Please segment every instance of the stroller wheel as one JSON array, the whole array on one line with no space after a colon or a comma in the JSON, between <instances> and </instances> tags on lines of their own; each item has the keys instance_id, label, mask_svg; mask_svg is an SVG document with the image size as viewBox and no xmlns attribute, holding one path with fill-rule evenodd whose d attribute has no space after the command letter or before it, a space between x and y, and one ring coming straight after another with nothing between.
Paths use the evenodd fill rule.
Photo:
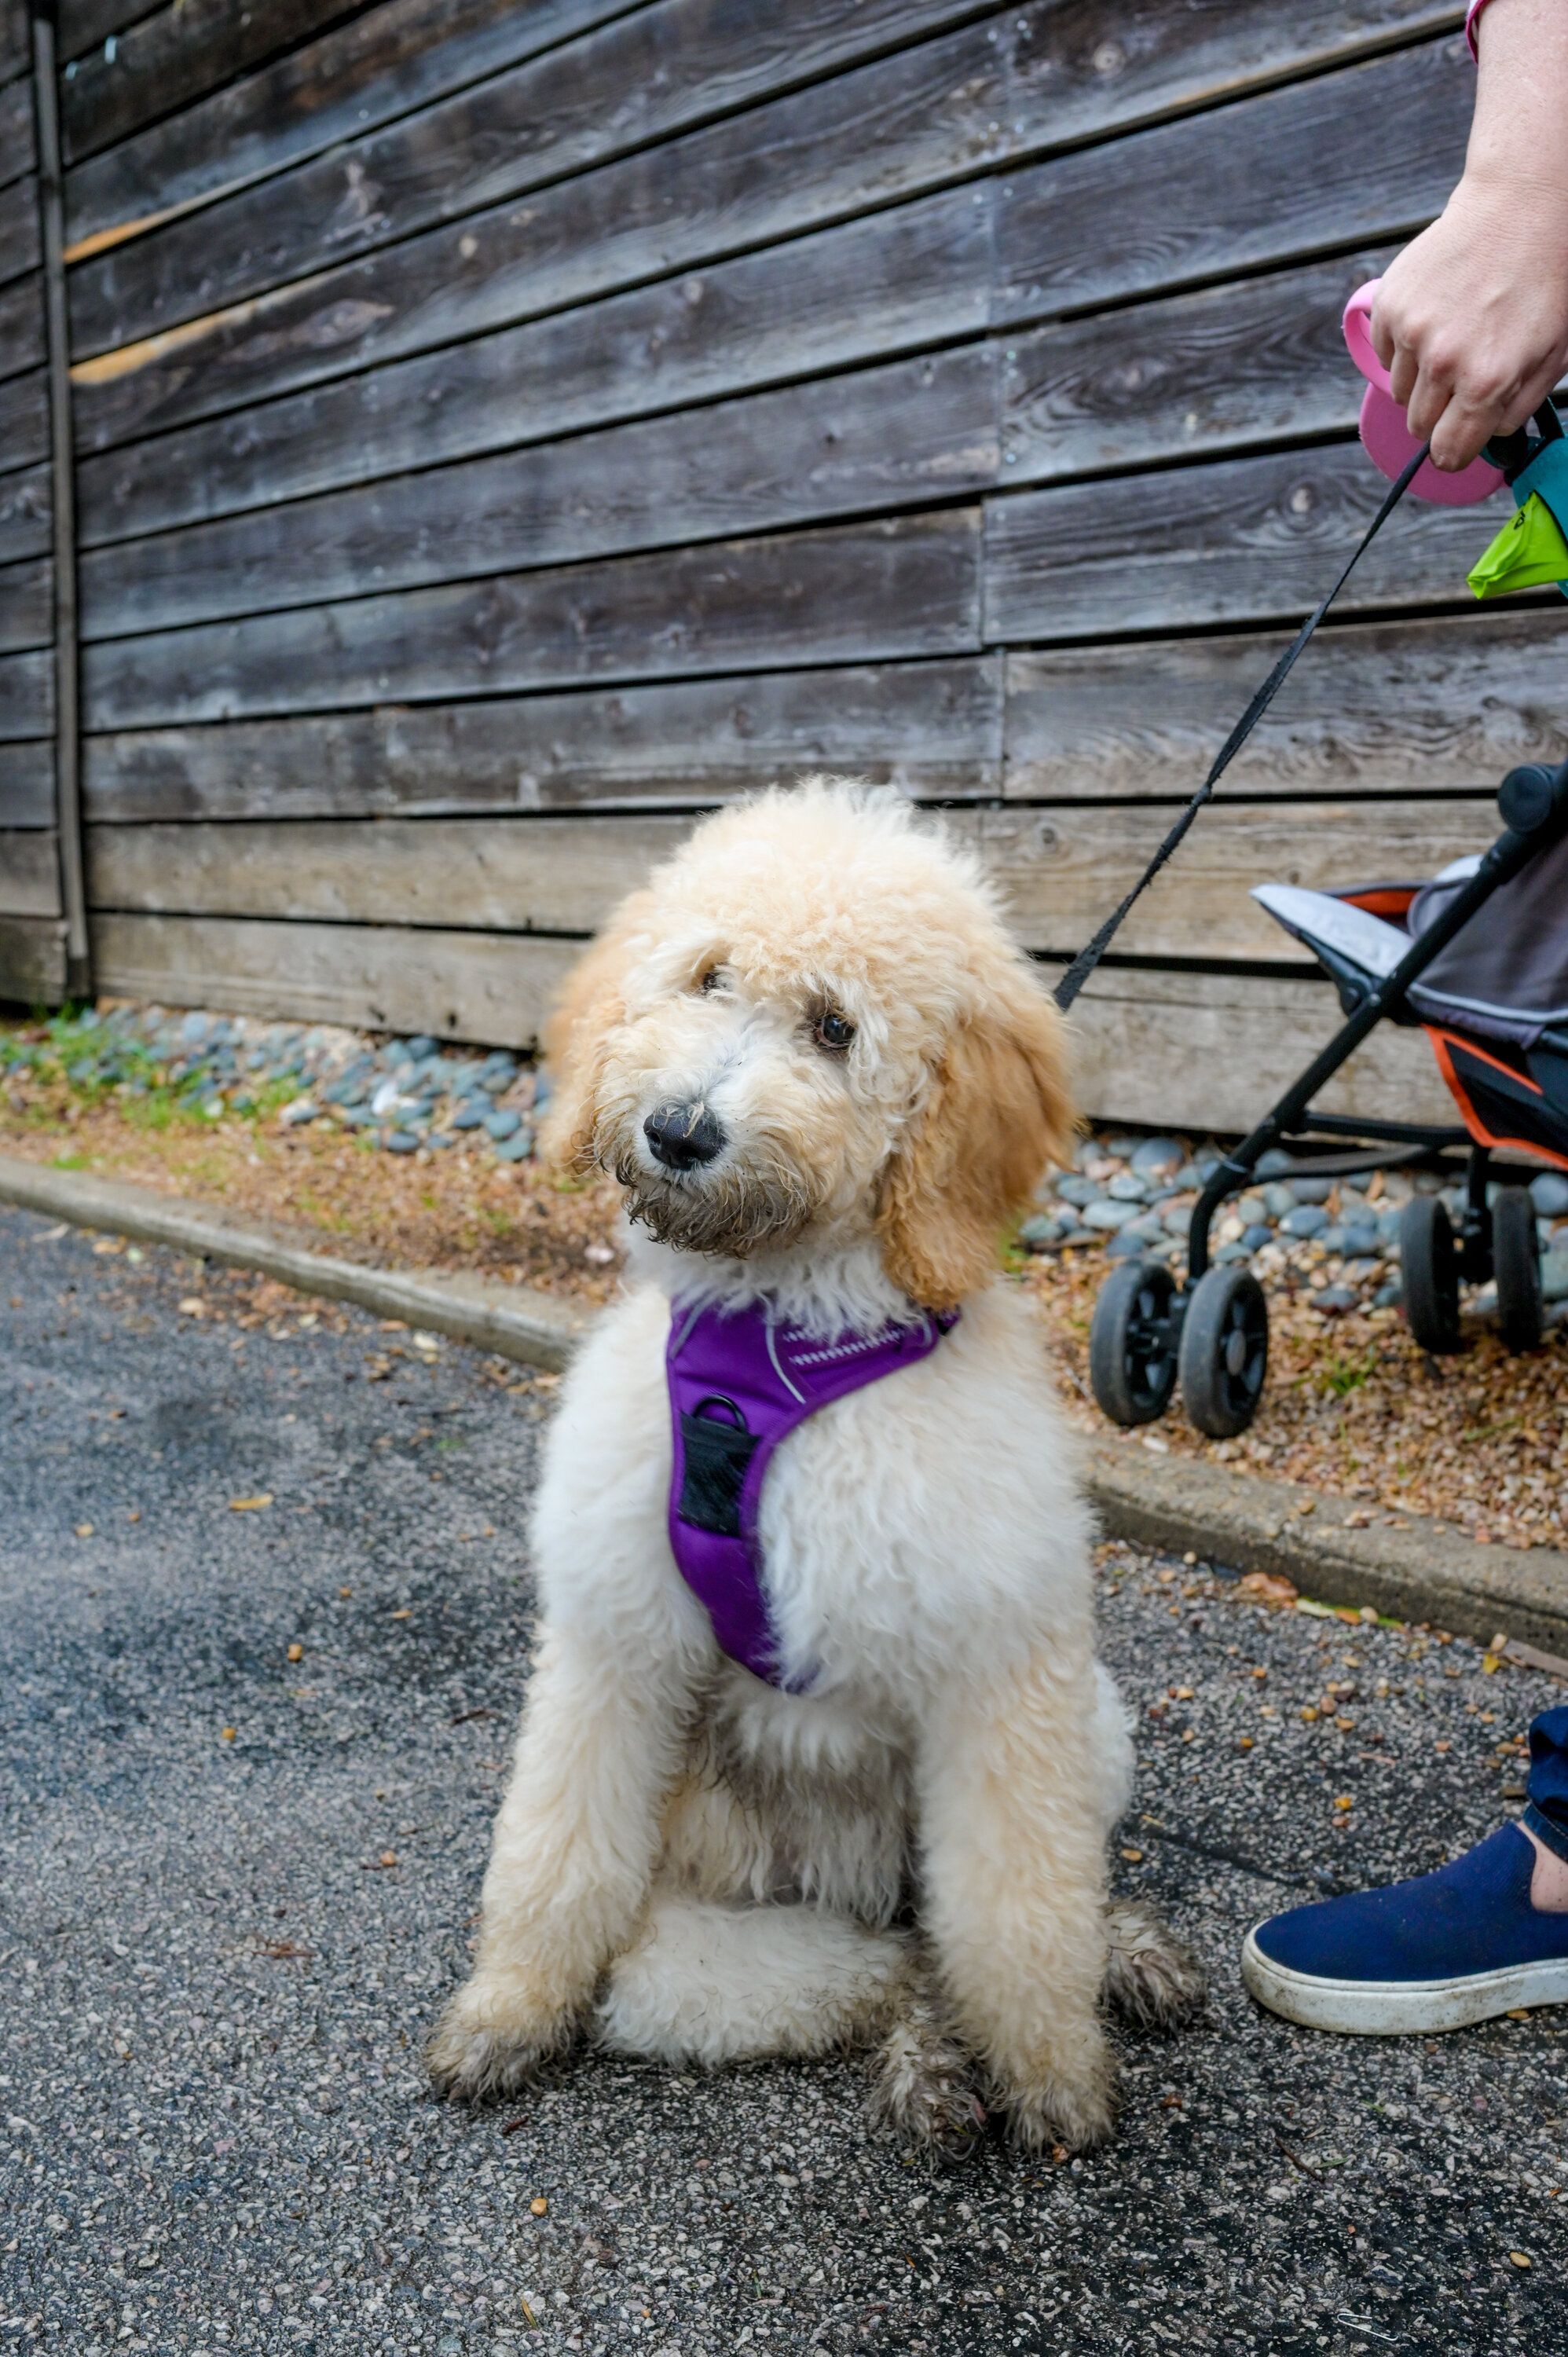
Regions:
<instances>
[{"instance_id":1,"label":"stroller wheel","mask_svg":"<svg viewBox=\"0 0 1568 2357\"><path fill-rule=\"evenodd\" d=\"M1434 1196L1416 1196L1405 1206L1400 1227L1402 1278L1406 1319L1412 1336L1423 1348L1434 1355L1450 1354L1460 1350L1458 1259L1451 1223L1443 1203Z\"/></svg>"},{"instance_id":2,"label":"stroller wheel","mask_svg":"<svg viewBox=\"0 0 1568 2357\"><path fill-rule=\"evenodd\" d=\"M1266 1374L1268 1346L1267 1302L1257 1280L1247 1269L1231 1265L1211 1269L1200 1279L1188 1302L1180 1344L1180 1373L1185 1407L1193 1424L1208 1436L1220 1439L1239 1434L1250 1425L1256 1412Z\"/></svg>"},{"instance_id":3,"label":"stroller wheel","mask_svg":"<svg viewBox=\"0 0 1568 2357\"><path fill-rule=\"evenodd\" d=\"M1530 1351L1540 1344L1542 1320L1542 1293L1535 1206L1526 1187L1501 1188L1492 1206L1492 1247L1501 1335L1507 1348L1513 1352Z\"/></svg>"},{"instance_id":4,"label":"stroller wheel","mask_svg":"<svg viewBox=\"0 0 1568 2357\"><path fill-rule=\"evenodd\" d=\"M1161 1263L1126 1260L1117 1268L1101 1290L1093 1313L1090 1342L1090 1379L1096 1402L1111 1421L1128 1427L1153 1421L1164 1413L1175 1386L1176 1372L1176 1338L1171 1329L1171 1312L1176 1286L1171 1271Z\"/></svg>"}]
</instances>

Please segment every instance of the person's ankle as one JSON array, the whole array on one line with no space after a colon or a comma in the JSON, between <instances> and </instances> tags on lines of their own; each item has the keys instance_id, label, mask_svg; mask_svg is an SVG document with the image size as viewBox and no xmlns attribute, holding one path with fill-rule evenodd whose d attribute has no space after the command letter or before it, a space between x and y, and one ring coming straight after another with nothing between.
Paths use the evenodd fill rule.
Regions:
<instances>
[{"instance_id":1,"label":"person's ankle","mask_svg":"<svg viewBox=\"0 0 1568 2357\"><path fill-rule=\"evenodd\" d=\"M1526 1824L1520 1827L1531 1843L1536 1853L1530 1894L1531 1906L1538 1911L1568 1912L1568 1862L1558 1856Z\"/></svg>"}]
</instances>

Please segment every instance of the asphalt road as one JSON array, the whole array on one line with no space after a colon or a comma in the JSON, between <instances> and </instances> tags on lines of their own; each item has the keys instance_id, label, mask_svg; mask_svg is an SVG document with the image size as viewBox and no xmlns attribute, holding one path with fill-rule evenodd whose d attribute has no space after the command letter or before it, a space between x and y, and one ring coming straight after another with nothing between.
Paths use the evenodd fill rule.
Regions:
<instances>
[{"instance_id":1,"label":"asphalt road","mask_svg":"<svg viewBox=\"0 0 1568 2357\"><path fill-rule=\"evenodd\" d=\"M1253 2010L1234 1969L1244 1924L1320 1889L1425 1867L1492 1826L1520 1769L1495 1753L1557 1690L1517 1670L1485 1674L1477 1649L1246 1606L1230 1584L1121 1549L1104 1564L1105 1652L1142 1712L1141 1778L1117 1872L1199 1942L1214 1977L1207 2017L1175 2041L1124 2036L1125 2104L1116 2142L1093 2159L1029 2165L996 2146L941 2175L868 2136L853 2061L688 2078L608 2060L574 2060L526 2101L474 2116L433 2103L416 2064L420 2040L463 1964L501 1757L522 1689L530 1594L519 1533L550 1391L452 1346L427 1352L360 1315L310 1307L150 1251L135 1261L22 1214L0 1214L0 1674L5 1749L0 1797L0 2349L334 2352L876 2352L1443 2351L1445 2357L1568 2351L1557 2213L1568 2204L1568 2025L1550 2012L1431 2042L1355 2043L1295 2033ZM1301 1719L1335 1682L1334 1715Z\"/></svg>"}]
</instances>

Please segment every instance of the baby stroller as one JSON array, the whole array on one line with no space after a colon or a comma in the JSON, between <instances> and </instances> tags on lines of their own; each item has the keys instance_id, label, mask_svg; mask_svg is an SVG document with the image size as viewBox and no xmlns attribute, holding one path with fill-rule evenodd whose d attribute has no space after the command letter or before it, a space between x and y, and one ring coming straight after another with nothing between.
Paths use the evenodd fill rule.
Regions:
<instances>
[{"instance_id":1,"label":"baby stroller","mask_svg":"<svg viewBox=\"0 0 1568 2357\"><path fill-rule=\"evenodd\" d=\"M1268 1329L1265 1295L1246 1265L1209 1266L1208 1231L1221 1203L1251 1181L1266 1154L1271 1175L1328 1178L1394 1167L1466 1177L1466 1206L1457 1236L1438 1196L1418 1193L1404 1208L1400 1232L1405 1314L1415 1340L1434 1354L1459 1348L1459 1282L1496 1281L1502 1339L1515 1351L1534 1348L1541 1332L1541 1288L1534 1204L1518 1165L1487 1200L1492 1156L1521 1152L1568 1171L1568 761L1558 770L1520 766L1503 779L1497 802L1505 831L1484 855L1458 862L1426 885L1374 885L1336 894L1265 884L1252 896L1316 955L1336 984L1347 1023L1249 1137L1213 1169L1192 1211L1185 1283L1158 1261L1123 1261L1100 1292L1090 1330L1090 1379L1101 1410L1123 1427L1147 1423L1163 1414L1179 1380L1186 1412L1202 1433L1222 1438L1242 1432L1255 1415L1267 1371ZM1464 1125L1451 1129L1314 1114L1311 1101L1380 1021L1425 1028Z\"/></svg>"}]
</instances>

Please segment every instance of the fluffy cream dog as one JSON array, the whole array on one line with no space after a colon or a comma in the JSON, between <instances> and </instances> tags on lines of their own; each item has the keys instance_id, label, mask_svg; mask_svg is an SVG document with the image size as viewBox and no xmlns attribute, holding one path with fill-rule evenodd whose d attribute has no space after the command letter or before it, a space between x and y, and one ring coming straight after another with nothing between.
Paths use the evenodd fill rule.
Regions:
<instances>
[{"instance_id":1,"label":"fluffy cream dog","mask_svg":"<svg viewBox=\"0 0 1568 2357\"><path fill-rule=\"evenodd\" d=\"M542 1625L510 1782L496 1824L473 1977L450 2003L428 2050L436 2085L456 2096L509 2090L585 2029L611 2050L705 2063L879 2040L878 2110L907 2138L950 2143L998 2107L1020 2144L1094 2145L1111 2127L1114 2073L1100 2015L1102 1991L1143 2021L1174 2022L1201 1994L1192 1962L1151 1919L1106 1903L1105 1838L1127 1803L1133 1758L1125 1712L1094 1655L1089 1522L1029 1308L996 1278L998 1231L1070 1133L1060 1023L970 861L893 798L811 780L714 817L623 906L574 977L550 1041L558 1083L548 1145L575 1167L613 1170L641 1228L624 1299L606 1316L564 1381L533 1522ZM768 1613L789 1692L730 1661L677 1566L666 1525L672 1446L664 1360L672 1303L756 1303L823 1338L961 1305L961 1318L929 1355L817 1411L781 1442L766 1478L758 1520Z\"/></svg>"}]
</instances>

